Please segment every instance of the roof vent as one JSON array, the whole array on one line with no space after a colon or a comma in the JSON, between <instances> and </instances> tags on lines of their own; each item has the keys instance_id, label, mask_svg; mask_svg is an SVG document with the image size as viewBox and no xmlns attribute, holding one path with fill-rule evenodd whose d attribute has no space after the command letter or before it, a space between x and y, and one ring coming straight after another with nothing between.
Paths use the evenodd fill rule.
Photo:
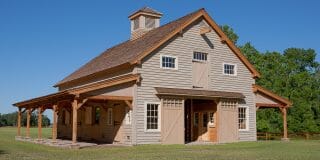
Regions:
<instances>
[{"instance_id":1,"label":"roof vent","mask_svg":"<svg viewBox=\"0 0 320 160\"><path fill-rule=\"evenodd\" d=\"M160 19L162 15L162 13L148 7L143 7L129 16L129 18L131 22L131 40L134 40L140 37L149 31L160 26Z\"/></svg>"}]
</instances>

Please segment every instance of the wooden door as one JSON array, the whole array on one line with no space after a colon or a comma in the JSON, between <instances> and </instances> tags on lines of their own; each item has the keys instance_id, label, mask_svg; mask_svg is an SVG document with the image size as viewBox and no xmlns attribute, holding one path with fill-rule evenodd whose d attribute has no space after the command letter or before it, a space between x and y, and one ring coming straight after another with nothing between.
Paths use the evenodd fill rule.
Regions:
<instances>
[{"instance_id":1,"label":"wooden door","mask_svg":"<svg viewBox=\"0 0 320 160\"><path fill-rule=\"evenodd\" d=\"M207 89L208 87L208 63L205 61L193 61L192 64L192 74L193 84L193 88L200 88Z\"/></svg>"},{"instance_id":2,"label":"wooden door","mask_svg":"<svg viewBox=\"0 0 320 160\"><path fill-rule=\"evenodd\" d=\"M198 140L201 141L207 141L211 140L209 138L209 127L208 125L209 121L209 117L208 112L200 112L199 115L200 117L199 121L200 119L199 123L200 122L198 126Z\"/></svg>"},{"instance_id":3,"label":"wooden door","mask_svg":"<svg viewBox=\"0 0 320 160\"><path fill-rule=\"evenodd\" d=\"M162 114L161 112L162 117L161 126L162 124L161 133L161 139L162 143L167 144L183 144L185 143L184 122L184 100L176 99L164 99L162 103Z\"/></svg>"}]
</instances>

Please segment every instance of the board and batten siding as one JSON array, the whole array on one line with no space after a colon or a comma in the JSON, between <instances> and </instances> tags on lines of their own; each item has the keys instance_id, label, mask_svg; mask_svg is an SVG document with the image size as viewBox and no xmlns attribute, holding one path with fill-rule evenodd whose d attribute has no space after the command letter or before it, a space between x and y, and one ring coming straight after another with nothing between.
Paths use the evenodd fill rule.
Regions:
<instances>
[{"instance_id":1,"label":"board and batten siding","mask_svg":"<svg viewBox=\"0 0 320 160\"><path fill-rule=\"evenodd\" d=\"M201 25L207 24L202 20L198 20L188 27L185 31L182 36L177 35L161 47L149 55L142 61L142 65L137 68L137 72L141 74L142 79L141 84L137 86L137 99L135 115L136 120L135 124L136 136L136 144L161 143L161 132L145 132L144 111L145 102L160 102L160 99L156 95L155 87L183 88L190 89L192 88L192 60L194 51L198 51L208 53L209 73L209 90L237 92L243 93L246 97L243 105L249 106L249 131L239 131L239 140L244 141L256 140L256 121L255 98L252 90L252 86L255 82L250 72L229 48L226 44L221 43L219 36L213 31L206 34L206 37L202 37L199 33ZM168 55L178 57L178 70L160 68L160 55ZM231 63L237 65L237 76L229 76L223 75L223 63Z\"/></svg>"}]
</instances>

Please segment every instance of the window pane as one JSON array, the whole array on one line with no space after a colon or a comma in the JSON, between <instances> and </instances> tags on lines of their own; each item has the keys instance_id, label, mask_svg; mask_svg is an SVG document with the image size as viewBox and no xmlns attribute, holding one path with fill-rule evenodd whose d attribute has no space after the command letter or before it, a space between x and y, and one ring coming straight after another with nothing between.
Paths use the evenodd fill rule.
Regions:
<instances>
[{"instance_id":1,"label":"window pane","mask_svg":"<svg viewBox=\"0 0 320 160\"><path fill-rule=\"evenodd\" d=\"M158 129L158 106L160 105L156 104L147 104L147 115L146 120L147 118L146 124L146 128L149 129Z\"/></svg>"}]
</instances>

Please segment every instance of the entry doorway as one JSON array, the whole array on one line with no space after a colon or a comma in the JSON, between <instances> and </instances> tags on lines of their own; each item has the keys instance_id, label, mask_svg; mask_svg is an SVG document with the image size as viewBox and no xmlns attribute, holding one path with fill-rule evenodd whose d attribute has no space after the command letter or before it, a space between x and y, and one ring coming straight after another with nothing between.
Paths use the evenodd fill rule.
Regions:
<instances>
[{"instance_id":1,"label":"entry doorway","mask_svg":"<svg viewBox=\"0 0 320 160\"><path fill-rule=\"evenodd\" d=\"M185 139L186 143L196 141L205 141L216 142L217 140L217 118L216 120L217 114L217 107L216 103L212 100L194 100L189 99L191 100L186 100L185 107Z\"/></svg>"}]
</instances>

